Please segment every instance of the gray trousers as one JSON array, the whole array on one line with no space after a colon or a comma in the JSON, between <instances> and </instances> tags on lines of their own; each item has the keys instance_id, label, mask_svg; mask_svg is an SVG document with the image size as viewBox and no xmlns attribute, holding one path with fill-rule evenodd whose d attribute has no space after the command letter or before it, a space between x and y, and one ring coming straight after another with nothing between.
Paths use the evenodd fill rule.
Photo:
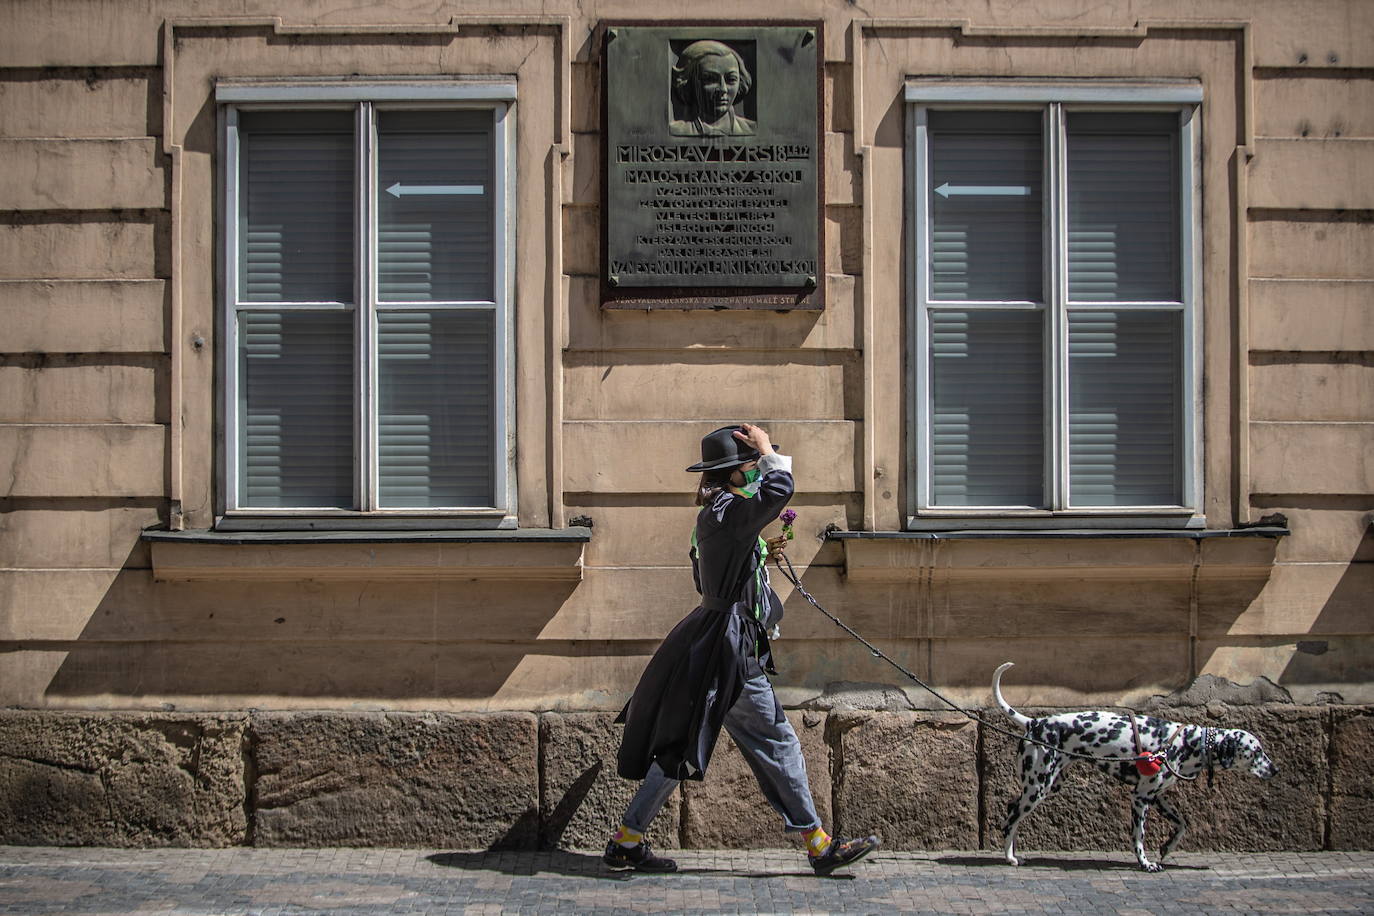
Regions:
<instances>
[{"instance_id":1,"label":"gray trousers","mask_svg":"<svg viewBox=\"0 0 1374 916\"><path fill-rule=\"evenodd\" d=\"M746 670L748 676L740 696L725 716L724 727L749 763L768 802L783 819L785 832L809 830L821 826L810 792L806 769L799 742L766 676L754 660L749 659ZM678 780L669 778L655 761L627 808L622 823L633 830L643 834L671 794L680 784Z\"/></svg>"}]
</instances>

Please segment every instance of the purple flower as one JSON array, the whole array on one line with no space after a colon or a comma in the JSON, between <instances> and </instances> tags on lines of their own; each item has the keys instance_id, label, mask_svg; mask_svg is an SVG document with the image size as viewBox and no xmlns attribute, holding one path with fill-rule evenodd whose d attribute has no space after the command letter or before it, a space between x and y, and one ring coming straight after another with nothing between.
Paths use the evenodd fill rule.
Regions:
<instances>
[{"instance_id":1,"label":"purple flower","mask_svg":"<svg viewBox=\"0 0 1374 916\"><path fill-rule=\"evenodd\" d=\"M782 523L782 533L788 539L794 539L793 523L797 517L797 513L791 509L787 509L779 516Z\"/></svg>"}]
</instances>

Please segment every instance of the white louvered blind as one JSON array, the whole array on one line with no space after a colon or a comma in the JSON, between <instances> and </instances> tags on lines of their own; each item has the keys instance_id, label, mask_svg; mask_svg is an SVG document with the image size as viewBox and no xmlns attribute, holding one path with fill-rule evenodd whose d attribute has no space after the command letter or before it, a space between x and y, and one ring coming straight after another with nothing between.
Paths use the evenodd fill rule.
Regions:
<instances>
[{"instance_id":1,"label":"white louvered blind","mask_svg":"<svg viewBox=\"0 0 1374 916\"><path fill-rule=\"evenodd\" d=\"M920 177L913 209L920 219L911 251L926 268L916 275L917 413L914 441L928 451L915 457L915 512L954 509L986 510L988 515L1023 508L1106 518L1125 510L1195 508L1200 495L1195 469L1193 294L1187 278L1195 269L1196 206L1192 196L1198 130L1195 107L1151 105L1142 93L1101 89L1102 105L1078 105L1099 91L1046 85L987 86L986 106L952 107L978 95L964 86L944 98L932 85L908 85L915 147L908 174ZM1026 102L1025 110L995 110L1003 102Z\"/></svg>"},{"instance_id":2,"label":"white louvered blind","mask_svg":"<svg viewBox=\"0 0 1374 916\"><path fill-rule=\"evenodd\" d=\"M1069 429L1070 503L1076 507L1177 505L1181 502L1182 405L1181 401L1182 313L1177 311L1123 310L1110 311L1072 311L1069 316Z\"/></svg>"},{"instance_id":3,"label":"white louvered blind","mask_svg":"<svg viewBox=\"0 0 1374 916\"><path fill-rule=\"evenodd\" d=\"M930 261L930 297L936 301L1042 301L1042 217L1041 194L1043 166L1040 113L1036 112L932 112L929 116L931 192Z\"/></svg>"},{"instance_id":4,"label":"white louvered blind","mask_svg":"<svg viewBox=\"0 0 1374 916\"><path fill-rule=\"evenodd\" d=\"M351 313L344 311L316 312L250 310L239 314L239 488L241 504L250 507L348 507L353 505L353 326Z\"/></svg>"},{"instance_id":5,"label":"white louvered blind","mask_svg":"<svg viewBox=\"0 0 1374 916\"><path fill-rule=\"evenodd\" d=\"M241 300L253 302L350 302L353 298L353 142L350 112L297 112L293 114L244 112L240 121L242 172L240 254Z\"/></svg>"},{"instance_id":6,"label":"white louvered blind","mask_svg":"<svg viewBox=\"0 0 1374 916\"><path fill-rule=\"evenodd\" d=\"M1067 118L1068 276L1070 301L1083 302L1140 301L1180 301L1180 276L1178 124L1177 114L1070 113Z\"/></svg>"},{"instance_id":7,"label":"white louvered blind","mask_svg":"<svg viewBox=\"0 0 1374 916\"><path fill-rule=\"evenodd\" d=\"M493 269L492 116L488 111L383 111L378 113L378 294L382 302L445 301L491 301L493 297Z\"/></svg>"},{"instance_id":8,"label":"white louvered blind","mask_svg":"<svg viewBox=\"0 0 1374 916\"><path fill-rule=\"evenodd\" d=\"M378 314L378 367L379 371L378 444L380 505L387 508L494 505L494 338L493 311L485 309L448 309L427 311L383 311Z\"/></svg>"},{"instance_id":9,"label":"white louvered blind","mask_svg":"<svg viewBox=\"0 0 1374 916\"><path fill-rule=\"evenodd\" d=\"M1043 501L1043 313L1039 311L938 311L931 312L932 464L932 503L942 506L1040 506Z\"/></svg>"},{"instance_id":10,"label":"white louvered blind","mask_svg":"<svg viewBox=\"0 0 1374 916\"><path fill-rule=\"evenodd\" d=\"M497 233L502 141L494 126L501 108L403 108L361 103L346 110L234 110L228 133L235 169L230 296L236 359L230 381L234 458L232 508L315 509L504 509L504 378L498 377L507 305L497 286ZM374 140L371 168L358 165L368 137ZM370 239L376 248L359 254L358 239Z\"/></svg>"}]
</instances>

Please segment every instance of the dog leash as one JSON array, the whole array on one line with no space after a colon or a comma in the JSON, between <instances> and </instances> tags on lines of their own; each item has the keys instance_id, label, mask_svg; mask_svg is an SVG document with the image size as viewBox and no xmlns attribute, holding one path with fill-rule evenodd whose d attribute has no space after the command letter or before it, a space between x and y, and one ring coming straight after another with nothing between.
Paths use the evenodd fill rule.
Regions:
<instances>
[{"instance_id":1,"label":"dog leash","mask_svg":"<svg viewBox=\"0 0 1374 916\"><path fill-rule=\"evenodd\" d=\"M1141 757L1097 756L1070 751L1043 741L1029 737L988 721L975 712L960 706L921 679L908 669L887 655L819 603L801 583L789 558L784 554L779 554L775 562L779 569L805 599L822 614L867 648L875 658L880 658L953 710L995 732L1051 750L1069 757L1101 762L1137 763ZM1208 729L1204 739L1210 770L1210 746ZM1177 776L1177 771L1167 762L1168 745L1163 750L1165 765ZM1136 728L1134 712L1131 716L1133 732ZM1188 780L1197 777L1180 777ZM1139 749L1138 737L1135 745Z\"/></svg>"}]
</instances>

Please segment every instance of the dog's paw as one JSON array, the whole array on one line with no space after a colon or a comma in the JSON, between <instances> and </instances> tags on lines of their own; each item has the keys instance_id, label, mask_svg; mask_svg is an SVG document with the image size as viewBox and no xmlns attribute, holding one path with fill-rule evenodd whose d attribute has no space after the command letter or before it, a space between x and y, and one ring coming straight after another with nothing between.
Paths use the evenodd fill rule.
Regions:
<instances>
[{"instance_id":1,"label":"dog's paw","mask_svg":"<svg viewBox=\"0 0 1374 916\"><path fill-rule=\"evenodd\" d=\"M1017 857L1013 855L1008 855L1004 857L1008 865L1015 866L1019 866L1021 863Z\"/></svg>"},{"instance_id":2,"label":"dog's paw","mask_svg":"<svg viewBox=\"0 0 1374 916\"><path fill-rule=\"evenodd\" d=\"M1146 861L1142 861L1141 864L1142 869L1147 872L1152 873L1162 872L1164 870L1164 866L1157 863Z\"/></svg>"}]
</instances>

